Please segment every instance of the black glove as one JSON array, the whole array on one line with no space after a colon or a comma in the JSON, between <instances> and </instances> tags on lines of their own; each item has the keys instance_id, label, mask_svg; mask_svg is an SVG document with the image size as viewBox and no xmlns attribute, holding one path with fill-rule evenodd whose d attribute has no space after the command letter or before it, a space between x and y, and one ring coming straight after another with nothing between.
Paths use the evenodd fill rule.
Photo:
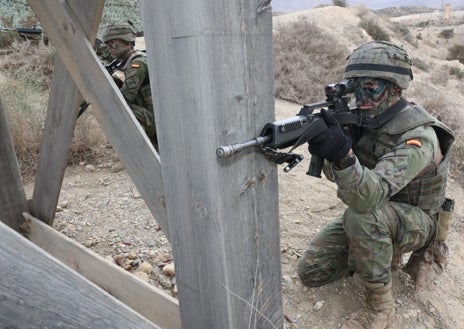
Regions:
<instances>
[{"instance_id":1,"label":"black glove","mask_svg":"<svg viewBox=\"0 0 464 329\"><path fill-rule=\"evenodd\" d=\"M324 158L325 158L331 162L338 163L348 154L352 143L351 138L344 133L340 125L336 120L332 112L322 109L321 112L321 117L325 122L327 126L327 129L315 137L308 141L308 149L311 154Z\"/></svg>"}]
</instances>

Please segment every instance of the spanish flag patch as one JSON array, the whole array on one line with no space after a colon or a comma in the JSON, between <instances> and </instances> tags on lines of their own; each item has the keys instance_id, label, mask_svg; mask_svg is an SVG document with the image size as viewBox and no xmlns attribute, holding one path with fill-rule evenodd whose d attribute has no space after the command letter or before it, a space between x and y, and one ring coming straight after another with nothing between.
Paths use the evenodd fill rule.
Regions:
<instances>
[{"instance_id":1,"label":"spanish flag patch","mask_svg":"<svg viewBox=\"0 0 464 329\"><path fill-rule=\"evenodd\" d=\"M132 63L131 66L133 68L139 68L140 66L140 64L138 63Z\"/></svg>"},{"instance_id":2,"label":"spanish flag patch","mask_svg":"<svg viewBox=\"0 0 464 329\"><path fill-rule=\"evenodd\" d=\"M407 146L408 145L412 145L416 146L420 148L421 147L421 143L420 140L416 139L410 139L406 141Z\"/></svg>"}]
</instances>

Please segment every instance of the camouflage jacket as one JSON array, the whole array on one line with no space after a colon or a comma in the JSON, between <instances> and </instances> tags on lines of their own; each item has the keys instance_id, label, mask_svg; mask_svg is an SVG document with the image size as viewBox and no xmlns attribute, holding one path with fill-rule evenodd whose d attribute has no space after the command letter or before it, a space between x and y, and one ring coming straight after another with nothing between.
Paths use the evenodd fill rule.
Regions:
<instances>
[{"instance_id":1,"label":"camouflage jacket","mask_svg":"<svg viewBox=\"0 0 464 329\"><path fill-rule=\"evenodd\" d=\"M125 78L121 91L129 106L134 105L146 108L151 113L153 113L153 103L151 94L148 67L145 52L137 51L132 53L121 69L124 72Z\"/></svg>"},{"instance_id":2,"label":"camouflage jacket","mask_svg":"<svg viewBox=\"0 0 464 329\"><path fill-rule=\"evenodd\" d=\"M384 205L389 201L401 202L417 206L433 214L440 210L445 198L446 185L450 162L450 148L454 138L453 132L447 127L419 106L409 104L401 98L403 108L393 117L378 128L362 128L358 137L352 148L357 158L355 164L343 170L336 171L330 163L326 163L324 172L328 179L334 181L338 185L337 195L345 203L356 211L361 212L367 212Z\"/></svg>"}]
</instances>

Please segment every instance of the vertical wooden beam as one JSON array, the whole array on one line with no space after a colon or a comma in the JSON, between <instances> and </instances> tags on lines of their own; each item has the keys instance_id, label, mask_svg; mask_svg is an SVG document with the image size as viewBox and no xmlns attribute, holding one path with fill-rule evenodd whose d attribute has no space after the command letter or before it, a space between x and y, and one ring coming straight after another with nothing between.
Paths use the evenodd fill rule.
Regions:
<instances>
[{"instance_id":1,"label":"vertical wooden beam","mask_svg":"<svg viewBox=\"0 0 464 329\"><path fill-rule=\"evenodd\" d=\"M33 215L46 223L52 225L60 192L77 118L79 104L83 101L78 89L64 65L60 57L56 57L54 66L52 84L49 99L48 109L45 122L44 134L41 146L40 155L33 194L32 207L31 211ZM76 13L90 43L94 43L104 6L104 0L69 0L69 4Z\"/></svg>"},{"instance_id":2,"label":"vertical wooden beam","mask_svg":"<svg viewBox=\"0 0 464 329\"><path fill-rule=\"evenodd\" d=\"M230 159L223 160L216 158L216 146L249 140L258 134L265 123L274 119L272 34L272 14L269 0L169 0L146 0L142 11L144 30L159 136L164 185L167 199L169 224L176 266L176 275L183 328L283 328L281 289L280 249L278 210L278 185L276 169L254 150L245 151Z\"/></svg>"},{"instance_id":3,"label":"vertical wooden beam","mask_svg":"<svg viewBox=\"0 0 464 329\"><path fill-rule=\"evenodd\" d=\"M18 164L14 147L3 106L0 98L0 221L17 231L24 220L22 213L28 210L26 197Z\"/></svg>"}]
</instances>

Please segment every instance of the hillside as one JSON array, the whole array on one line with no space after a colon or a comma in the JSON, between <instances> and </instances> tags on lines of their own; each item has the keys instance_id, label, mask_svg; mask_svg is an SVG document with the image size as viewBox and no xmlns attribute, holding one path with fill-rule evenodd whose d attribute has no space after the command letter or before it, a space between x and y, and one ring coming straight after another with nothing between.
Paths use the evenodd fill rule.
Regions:
<instances>
[{"instance_id":1,"label":"hillside","mask_svg":"<svg viewBox=\"0 0 464 329\"><path fill-rule=\"evenodd\" d=\"M150 213L124 169L117 165L117 156L113 154L107 159L93 163L82 163L67 170L64 180L54 227L89 248L132 272L140 278L176 296L175 278L162 272L162 267L173 260L169 243L152 218ZM286 175L279 166L279 194L280 198L282 282L284 299L285 328L302 329L323 329L338 328L346 317L363 303L362 287L356 276L324 287L309 289L302 286L296 275L296 265L311 238L334 217L342 212L345 207L336 197L335 186L326 180L309 177L305 174L310 158L304 146L298 150L304 154L306 160ZM448 194L457 200L455 215L449 239L451 254L450 263L444 274L426 291L415 293L410 278L400 271L394 274L394 297L397 308L392 329L447 329L464 328L464 295L463 291L464 255L464 224L463 207L464 191L459 182L460 177L451 177ZM451 63L445 59L449 44L437 36L442 27L410 27L411 36L421 33L423 39L409 42L397 35L388 19L372 15L391 35L393 41L404 44L409 51L426 69L414 68L415 77L411 88L405 95L421 104L424 94L434 94L436 102L448 102L459 138L463 137L462 131L464 100L464 81L453 78L443 81L437 79L452 65L464 69L464 65L455 61ZM369 35L358 26L360 21L357 8L326 7L290 14L274 16L274 30L303 17L312 21L338 42L333 47L342 45L351 50L362 42L370 40ZM299 111L300 105L276 99L276 118L292 117ZM153 270L147 274L135 271L142 261L153 265ZM463 38L462 25L455 27L455 40ZM31 184L26 187L29 196L32 190ZM143 49L143 40L139 40L139 46Z\"/></svg>"}]
</instances>

